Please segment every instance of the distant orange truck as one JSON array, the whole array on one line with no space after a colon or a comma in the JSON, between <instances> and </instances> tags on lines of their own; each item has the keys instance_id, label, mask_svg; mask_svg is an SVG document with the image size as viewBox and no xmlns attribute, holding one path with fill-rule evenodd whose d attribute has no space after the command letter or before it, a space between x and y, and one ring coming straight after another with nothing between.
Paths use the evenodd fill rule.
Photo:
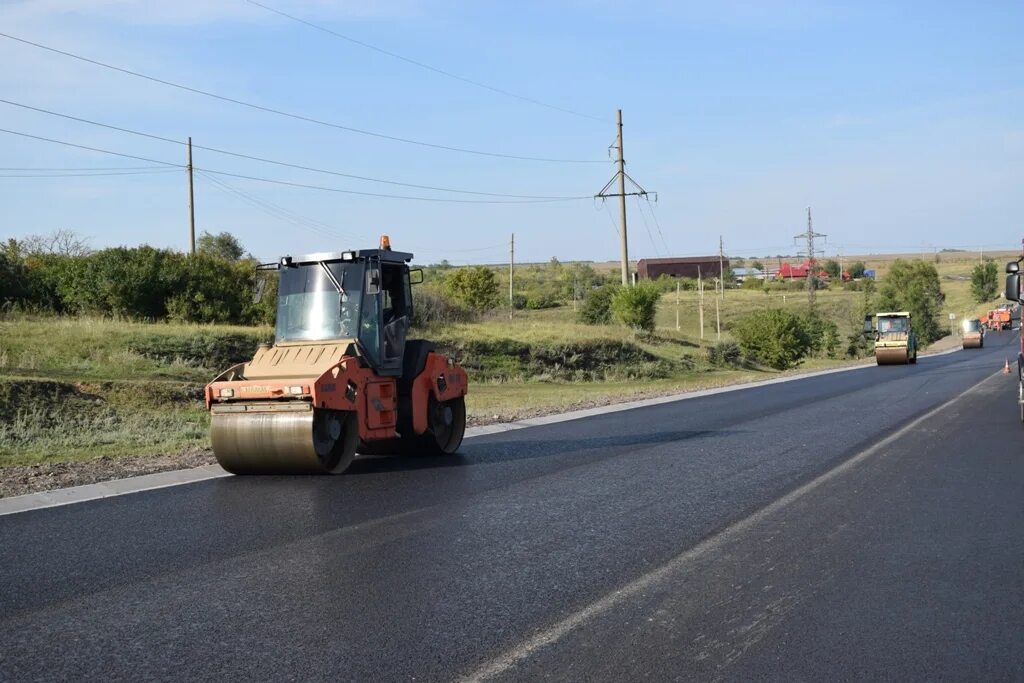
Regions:
<instances>
[{"instance_id":1,"label":"distant orange truck","mask_svg":"<svg viewBox=\"0 0 1024 683\"><path fill-rule=\"evenodd\" d=\"M988 327L992 330L1009 330L1012 326L1011 310L1004 308L998 308L989 312L988 316Z\"/></svg>"}]
</instances>

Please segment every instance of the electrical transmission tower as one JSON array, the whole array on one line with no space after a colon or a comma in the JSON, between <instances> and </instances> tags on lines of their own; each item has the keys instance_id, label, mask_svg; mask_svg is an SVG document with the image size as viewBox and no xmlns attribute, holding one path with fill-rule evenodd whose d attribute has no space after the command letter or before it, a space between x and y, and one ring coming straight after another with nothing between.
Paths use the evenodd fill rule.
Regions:
<instances>
[{"instance_id":1,"label":"electrical transmission tower","mask_svg":"<svg viewBox=\"0 0 1024 683\"><path fill-rule=\"evenodd\" d=\"M820 238L827 239L827 235L813 232L811 208L807 206L807 229L805 233L794 236L794 240L806 239L806 250L808 269L806 278L809 307L814 308L815 300L817 273L817 266L815 244L815 239Z\"/></svg>"},{"instance_id":2,"label":"electrical transmission tower","mask_svg":"<svg viewBox=\"0 0 1024 683\"><path fill-rule=\"evenodd\" d=\"M626 207L626 196L635 196L647 198L649 193L631 178L625 171L625 166L623 146L623 135L622 112L620 108L617 112L617 137L613 147L617 149L617 163L618 169L616 173L594 198L603 200L612 197L618 197L620 201L620 226L621 270L622 284L627 286L630 282L629 271ZM634 191L626 192L626 180L633 186ZM617 185L618 192L610 191Z\"/></svg>"}]
</instances>

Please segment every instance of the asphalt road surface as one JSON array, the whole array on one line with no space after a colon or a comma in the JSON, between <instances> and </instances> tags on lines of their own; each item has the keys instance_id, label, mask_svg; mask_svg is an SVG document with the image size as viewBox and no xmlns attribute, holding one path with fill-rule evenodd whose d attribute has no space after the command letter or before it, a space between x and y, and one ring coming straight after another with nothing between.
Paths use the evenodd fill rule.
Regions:
<instances>
[{"instance_id":1,"label":"asphalt road surface","mask_svg":"<svg viewBox=\"0 0 1024 683\"><path fill-rule=\"evenodd\" d=\"M471 439L458 457L361 460L345 476L228 478L0 517L0 680L329 680L333 681L831 679L1024 680L1024 434L1015 403L1016 377L997 373L1016 354L1017 332L990 334L984 349L920 359L918 366L873 367Z\"/></svg>"}]
</instances>

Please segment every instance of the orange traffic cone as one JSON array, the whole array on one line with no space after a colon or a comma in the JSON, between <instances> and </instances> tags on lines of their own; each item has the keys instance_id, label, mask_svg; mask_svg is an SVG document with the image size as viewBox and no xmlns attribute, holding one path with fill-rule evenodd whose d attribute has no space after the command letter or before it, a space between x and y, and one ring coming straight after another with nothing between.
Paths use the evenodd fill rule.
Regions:
<instances>
[{"instance_id":1,"label":"orange traffic cone","mask_svg":"<svg viewBox=\"0 0 1024 683\"><path fill-rule=\"evenodd\" d=\"M1010 374L1010 367L1007 358L1004 365L1003 374Z\"/></svg>"}]
</instances>

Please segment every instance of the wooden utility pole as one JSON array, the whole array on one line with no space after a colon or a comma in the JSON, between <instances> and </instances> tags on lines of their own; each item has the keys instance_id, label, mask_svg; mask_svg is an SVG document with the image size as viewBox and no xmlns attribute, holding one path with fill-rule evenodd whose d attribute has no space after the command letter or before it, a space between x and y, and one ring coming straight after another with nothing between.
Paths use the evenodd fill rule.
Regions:
<instances>
[{"instance_id":1,"label":"wooden utility pole","mask_svg":"<svg viewBox=\"0 0 1024 683\"><path fill-rule=\"evenodd\" d=\"M676 332L680 331L680 285L682 284L677 281L676 294Z\"/></svg>"},{"instance_id":2,"label":"wooden utility pole","mask_svg":"<svg viewBox=\"0 0 1024 683\"><path fill-rule=\"evenodd\" d=\"M510 245L510 255L509 278L509 299L510 311L509 316L511 321L514 314L514 289L513 285L514 275L514 232L511 236Z\"/></svg>"},{"instance_id":3,"label":"wooden utility pole","mask_svg":"<svg viewBox=\"0 0 1024 683\"><path fill-rule=\"evenodd\" d=\"M623 137L622 110L618 109L616 118L617 132L615 147L617 148L617 170L615 174L594 198L606 199L610 197L618 197L620 201L620 222L621 280L623 285L627 286L631 284L629 265L627 227L626 196L636 196L647 197L648 192L626 174L625 167ZM627 179L636 189L632 192L626 192L626 183ZM617 184L617 192L610 191Z\"/></svg>"},{"instance_id":4,"label":"wooden utility pole","mask_svg":"<svg viewBox=\"0 0 1024 683\"><path fill-rule=\"evenodd\" d=\"M703 317L704 297L704 289L700 266L698 266L698 287L699 309L699 316L700 338L702 341L704 338L704 323Z\"/></svg>"},{"instance_id":5,"label":"wooden utility pole","mask_svg":"<svg viewBox=\"0 0 1024 683\"><path fill-rule=\"evenodd\" d=\"M719 276L720 286L721 287L720 292L721 295L724 299L724 248L723 239L720 234L720 246L719 250L720 264L720 272Z\"/></svg>"},{"instance_id":6,"label":"wooden utility pole","mask_svg":"<svg viewBox=\"0 0 1024 683\"><path fill-rule=\"evenodd\" d=\"M716 297L715 301L716 309L716 315L717 341L721 341L721 332L720 309L720 300Z\"/></svg>"},{"instance_id":7,"label":"wooden utility pole","mask_svg":"<svg viewBox=\"0 0 1024 683\"><path fill-rule=\"evenodd\" d=\"M187 146L187 165L188 187L189 228L189 234L190 254L194 256L196 252L195 229L194 195L193 178L192 147L192 140L189 136Z\"/></svg>"}]
</instances>

